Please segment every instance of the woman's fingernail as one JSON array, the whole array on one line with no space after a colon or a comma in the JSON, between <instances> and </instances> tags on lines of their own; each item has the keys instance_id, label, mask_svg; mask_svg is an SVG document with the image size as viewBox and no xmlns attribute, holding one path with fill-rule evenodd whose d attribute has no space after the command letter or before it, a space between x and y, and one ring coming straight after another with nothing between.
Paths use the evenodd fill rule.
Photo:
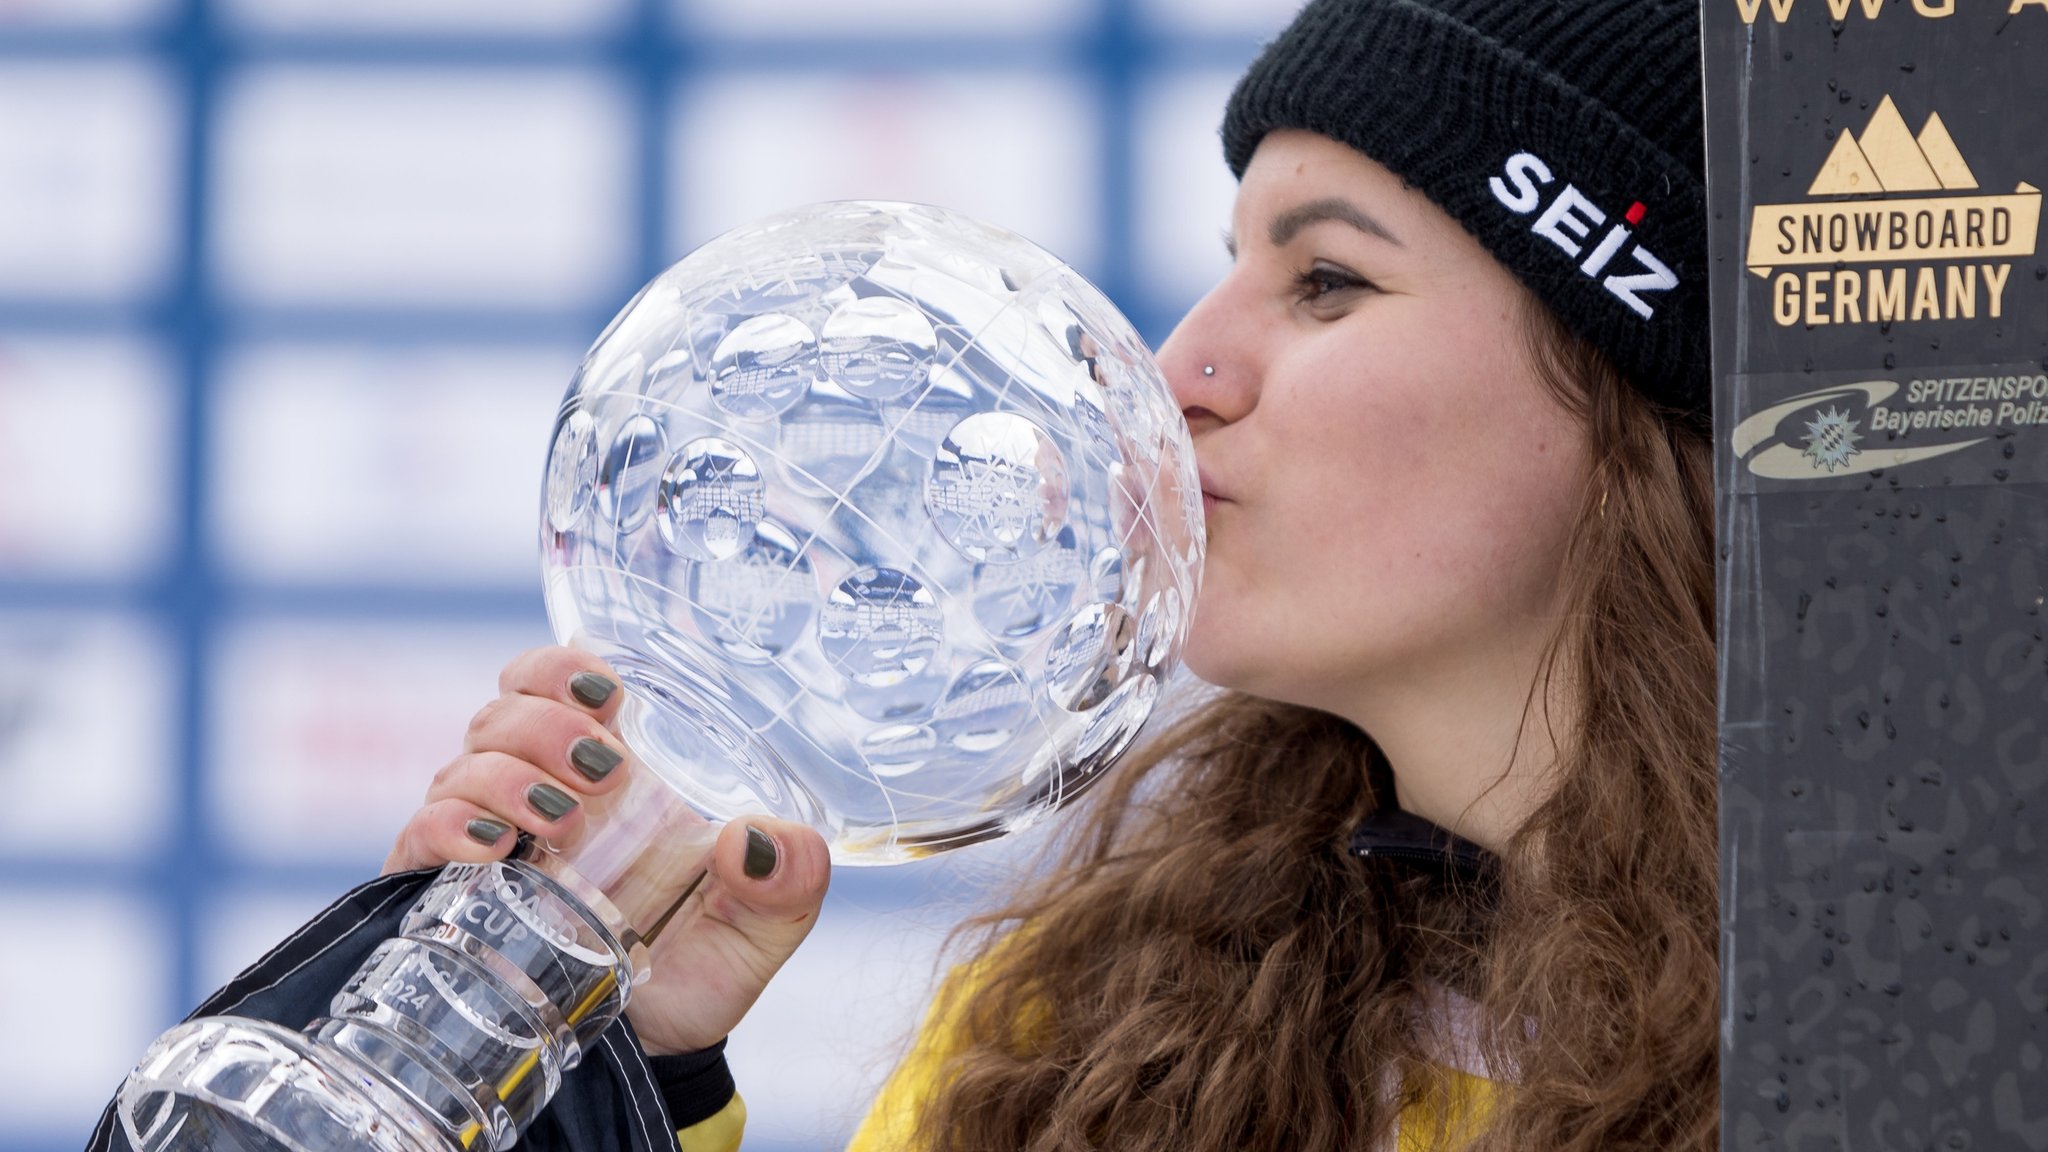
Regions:
<instances>
[{"instance_id":1,"label":"woman's fingernail","mask_svg":"<svg viewBox=\"0 0 2048 1152\"><path fill-rule=\"evenodd\" d=\"M586 778L594 782L604 780L622 761L622 755L597 739L585 737L578 740L572 745L569 755L570 764Z\"/></svg>"},{"instance_id":2,"label":"woman's fingernail","mask_svg":"<svg viewBox=\"0 0 2048 1152\"><path fill-rule=\"evenodd\" d=\"M510 825L498 820L479 817L469 821L465 829L467 835L474 840L486 846L494 846L501 837L510 829Z\"/></svg>"},{"instance_id":3,"label":"woman's fingernail","mask_svg":"<svg viewBox=\"0 0 2048 1152\"><path fill-rule=\"evenodd\" d=\"M550 820L558 820L578 806L578 801L560 789L548 783L536 783L526 791L526 799L534 809Z\"/></svg>"},{"instance_id":4,"label":"woman's fingernail","mask_svg":"<svg viewBox=\"0 0 2048 1152\"><path fill-rule=\"evenodd\" d=\"M587 707L595 709L603 706L618 687L617 683L608 677L593 672L579 672L569 679L569 690L576 700Z\"/></svg>"},{"instance_id":5,"label":"woman's fingernail","mask_svg":"<svg viewBox=\"0 0 2048 1152\"><path fill-rule=\"evenodd\" d=\"M757 827L749 826L747 832L747 842L743 866L744 873L751 879L764 879L774 872L778 861L778 853L774 840Z\"/></svg>"}]
</instances>

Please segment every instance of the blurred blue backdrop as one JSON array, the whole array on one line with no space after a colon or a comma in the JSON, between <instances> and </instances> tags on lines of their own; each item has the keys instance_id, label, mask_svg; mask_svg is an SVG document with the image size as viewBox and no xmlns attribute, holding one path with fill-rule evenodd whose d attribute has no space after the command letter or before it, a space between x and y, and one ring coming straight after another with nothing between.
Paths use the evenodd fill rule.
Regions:
<instances>
[{"instance_id":1,"label":"blurred blue backdrop","mask_svg":"<svg viewBox=\"0 0 2048 1152\"><path fill-rule=\"evenodd\" d=\"M1231 188L1214 132L1230 82L1294 0L23 0L0 0L0 918L1 1150L77 1149L119 1078L150 1038L313 910L370 874L510 655L546 639L534 549L540 468L554 409L583 348L639 284L706 237L767 211L829 197L900 198L944 204L1014 228L1066 257L1103 286L1155 343L1220 270ZM815 938L733 1041L733 1062L752 1110L749 1149L837 1147L906 1040L933 980L937 940L1018 853L1016 845L888 872L841 873Z\"/></svg>"}]
</instances>

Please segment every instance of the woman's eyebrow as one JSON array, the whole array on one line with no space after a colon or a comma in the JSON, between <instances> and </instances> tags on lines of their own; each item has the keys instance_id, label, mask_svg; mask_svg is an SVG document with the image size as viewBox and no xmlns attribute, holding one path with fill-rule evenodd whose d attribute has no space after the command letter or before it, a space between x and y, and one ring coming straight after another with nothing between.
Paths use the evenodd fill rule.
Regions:
<instances>
[{"instance_id":1,"label":"woman's eyebrow","mask_svg":"<svg viewBox=\"0 0 2048 1152\"><path fill-rule=\"evenodd\" d=\"M1326 221L1335 221L1347 224L1367 234L1399 247L1403 246L1400 240L1364 210L1344 199L1329 197L1310 201L1294 207L1274 218L1269 228L1269 238L1274 247L1283 247L1310 225Z\"/></svg>"}]
</instances>

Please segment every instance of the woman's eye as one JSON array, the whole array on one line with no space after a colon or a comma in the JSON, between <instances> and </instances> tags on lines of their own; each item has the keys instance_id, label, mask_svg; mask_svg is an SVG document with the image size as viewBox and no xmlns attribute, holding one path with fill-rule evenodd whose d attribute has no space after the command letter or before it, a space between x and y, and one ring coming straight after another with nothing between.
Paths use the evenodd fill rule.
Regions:
<instances>
[{"instance_id":1,"label":"woman's eye","mask_svg":"<svg viewBox=\"0 0 2048 1152\"><path fill-rule=\"evenodd\" d=\"M1310 304L1328 303L1343 293L1374 287L1369 281L1343 269L1318 263L1298 274L1295 280L1295 293L1302 302Z\"/></svg>"}]
</instances>

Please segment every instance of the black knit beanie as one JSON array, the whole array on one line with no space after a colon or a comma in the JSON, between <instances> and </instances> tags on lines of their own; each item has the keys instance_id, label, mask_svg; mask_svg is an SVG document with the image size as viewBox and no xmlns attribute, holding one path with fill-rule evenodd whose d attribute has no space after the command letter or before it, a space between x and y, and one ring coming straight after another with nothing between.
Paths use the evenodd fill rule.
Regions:
<instances>
[{"instance_id":1,"label":"black knit beanie","mask_svg":"<svg viewBox=\"0 0 2048 1152\"><path fill-rule=\"evenodd\" d=\"M1261 54L1231 95L1222 130L1226 160L1240 178L1260 139L1271 129L1301 128L1349 145L1395 172L1460 222L1574 331L1604 351L1640 390L1681 417L1704 424L1710 411L1711 388L1698 3L1694 0L1313 0Z\"/></svg>"}]
</instances>

